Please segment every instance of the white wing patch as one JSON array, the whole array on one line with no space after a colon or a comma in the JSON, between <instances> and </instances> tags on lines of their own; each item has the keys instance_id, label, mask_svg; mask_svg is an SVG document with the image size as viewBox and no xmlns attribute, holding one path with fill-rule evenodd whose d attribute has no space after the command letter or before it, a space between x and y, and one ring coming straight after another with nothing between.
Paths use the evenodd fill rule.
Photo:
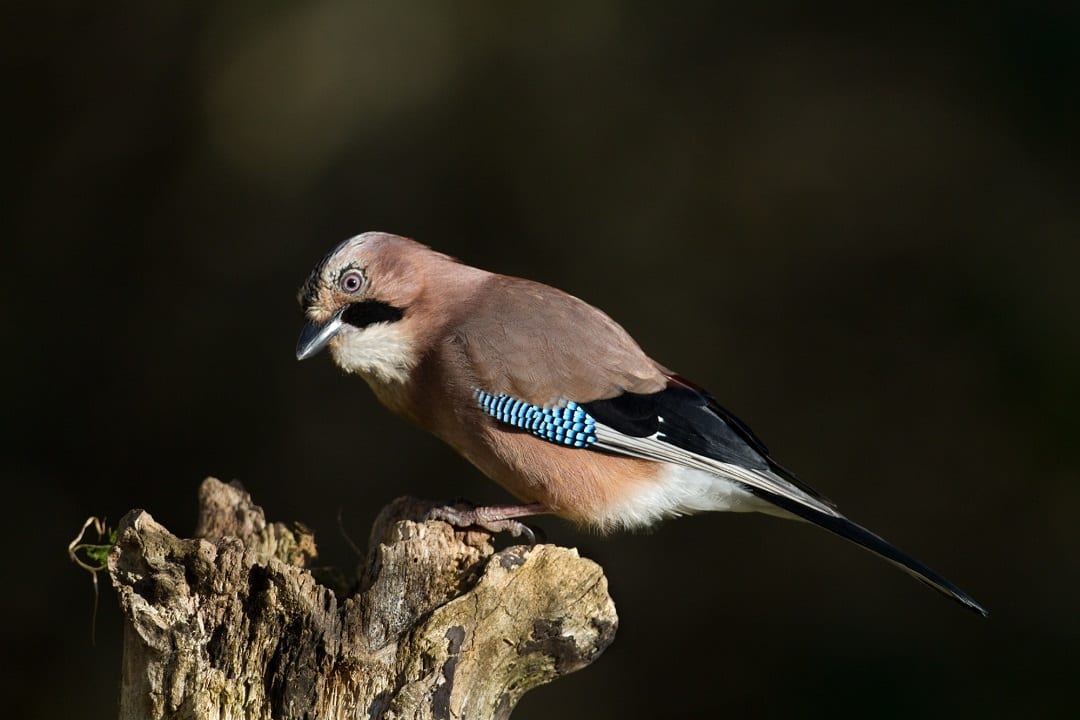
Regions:
<instances>
[{"instance_id":1,"label":"white wing patch","mask_svg":"<svg viewBox=\"0 0 1080 720\"><path fill-rule=\"evenodd\" d=\"M801 490L782 478L768 471L757 470L715 460L683 449L660 439L664 422L661 418L661 432L645 437L629 436L597 421L595 428L596 441L592 447L644 459L669 463L704 472L723 480L742 484L750 488L757 488L788 499L833 517L843 517L833 508ZM693 500L687 497L682 505L686 508L671 507L666 514L676 515L706 509L724 510L743 508L712 507L690 508L685 503L695 504ZM708 488L703 488L704 495L709 495ZM747 507L751 509L761 511L761 507ZM704 503L708 500L703 497L700 502Z\"/></svg>"}]
</instances>

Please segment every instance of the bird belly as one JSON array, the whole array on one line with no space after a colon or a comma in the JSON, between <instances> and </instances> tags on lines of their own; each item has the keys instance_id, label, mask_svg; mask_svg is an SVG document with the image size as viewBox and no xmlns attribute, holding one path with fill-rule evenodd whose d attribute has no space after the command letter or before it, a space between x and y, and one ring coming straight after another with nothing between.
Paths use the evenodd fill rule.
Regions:
<instances>
[{"instance_id":1,"label":"bird belly","mask_svg":"<svg viewBox=\"0 0 1080 720\"><path fill-rule=\"evenodd\" d=\"M606 510L603 520L603 525L629 529L646 527L663 519L702 512L760 512L791 518L788 513L753 495L737 482L709 472L670 463L655 463L657 470L653 481L636 487Z\"/></svg>"},{"instance_id":2,"label":"bird belly","mask_svg":"<svg viewBox=\"0 0 1080 720\"><path fill-rule=\"evenodd\" d=\"M524 502L543 504L558 516L603 531L644 528L666 518L708 511L782 511L750 494L737 483L714 474L665 462L658 462L586 449L568 448L543 441L525 433L495 430L488 435L485 443L468 448L458 447L460 452L483 472Z\"/></svg>"}]
</instances>

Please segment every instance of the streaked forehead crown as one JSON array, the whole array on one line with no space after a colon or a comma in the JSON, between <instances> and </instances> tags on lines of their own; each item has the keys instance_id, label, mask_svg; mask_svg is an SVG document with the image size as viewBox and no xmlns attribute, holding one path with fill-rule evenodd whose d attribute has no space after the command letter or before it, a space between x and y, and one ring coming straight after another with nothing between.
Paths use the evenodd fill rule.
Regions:
<instances>
[{"instance_id":1,"label":"streaked forehead crown","mask_svg":"<svg viewBox=\"0 0 1080 720\"><path fill-rule=\"evenodd\" d=\"M333 280L327 274L334 272L338 259L356 252L367 246L374 244L380 237L385 237L384 233L368 232L348 239L340 243L329 251L316 265L298 292L298 301L302 308L306 310L317 304L320 288L325 284Z\"/></svg>"},{"instance_id":2,"label":"streaked forehead crown","mask_svg":"<svg viewBox=\"0 0 1080 720\"><path fill-rule=\"evenodd\" d=\"M365 270L370 281L380 282L384 293L389 285L397 297L384 299L408 302L419 287L415 270L425 262L454 261L448 256L433 251L428 247L410 239L383 232L367 232L344 241L332 249L316 266L298 292L298 301L306 312L327 301L326 290L334 286L341 271L349 266Z\"/></svg>"}]
</instances>

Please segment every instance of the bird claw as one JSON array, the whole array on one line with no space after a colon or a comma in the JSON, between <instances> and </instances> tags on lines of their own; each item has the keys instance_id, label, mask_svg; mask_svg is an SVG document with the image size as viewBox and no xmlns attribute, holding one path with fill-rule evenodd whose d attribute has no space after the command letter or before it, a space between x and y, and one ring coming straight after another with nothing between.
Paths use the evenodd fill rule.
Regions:
<instances>
[{"instance_id":1,"label":"bird claw","mask_svg":"<svg viewBox=\"0 0 1080 720\"><path fill-rule=\"evenodd\" d=\"M537 543L536 534L532 528L519 520L504 515L507 510L517 510L516 507L509 508L478 506L465 502L460 502L452 505L433 508L425 515L425 520L437 520L445 522L456 528L463 529L471 527L479 527L491 533L500 533L505 532L516 538L523 538L531 546Z\"/></svg>"}]
</instances>

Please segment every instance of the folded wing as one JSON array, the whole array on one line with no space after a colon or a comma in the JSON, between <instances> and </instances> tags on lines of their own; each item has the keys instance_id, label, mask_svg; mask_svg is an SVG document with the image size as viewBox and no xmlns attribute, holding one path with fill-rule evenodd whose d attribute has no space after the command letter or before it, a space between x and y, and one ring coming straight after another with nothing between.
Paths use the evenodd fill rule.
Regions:
<instances>
[{"instance_id":1,"label":"folded wing","mask_svg":"<svg viewBox=\"0 0 1080 720\"><path fill-rule=\"evenodd\" d=\"M771 458L766 447L743 422L718 405L710 395L679 377L672 375L668 387L658 393L648 394L625 393L617 397L580 404L595 421L595 440L589 448L685 466L709 472L740 485L751 494L795 516L824 528L882 557L931 587L981 615L988 614L977 602L942 576L870 531L844 517L830 501Z\"/></svg>"}]
</instances>

